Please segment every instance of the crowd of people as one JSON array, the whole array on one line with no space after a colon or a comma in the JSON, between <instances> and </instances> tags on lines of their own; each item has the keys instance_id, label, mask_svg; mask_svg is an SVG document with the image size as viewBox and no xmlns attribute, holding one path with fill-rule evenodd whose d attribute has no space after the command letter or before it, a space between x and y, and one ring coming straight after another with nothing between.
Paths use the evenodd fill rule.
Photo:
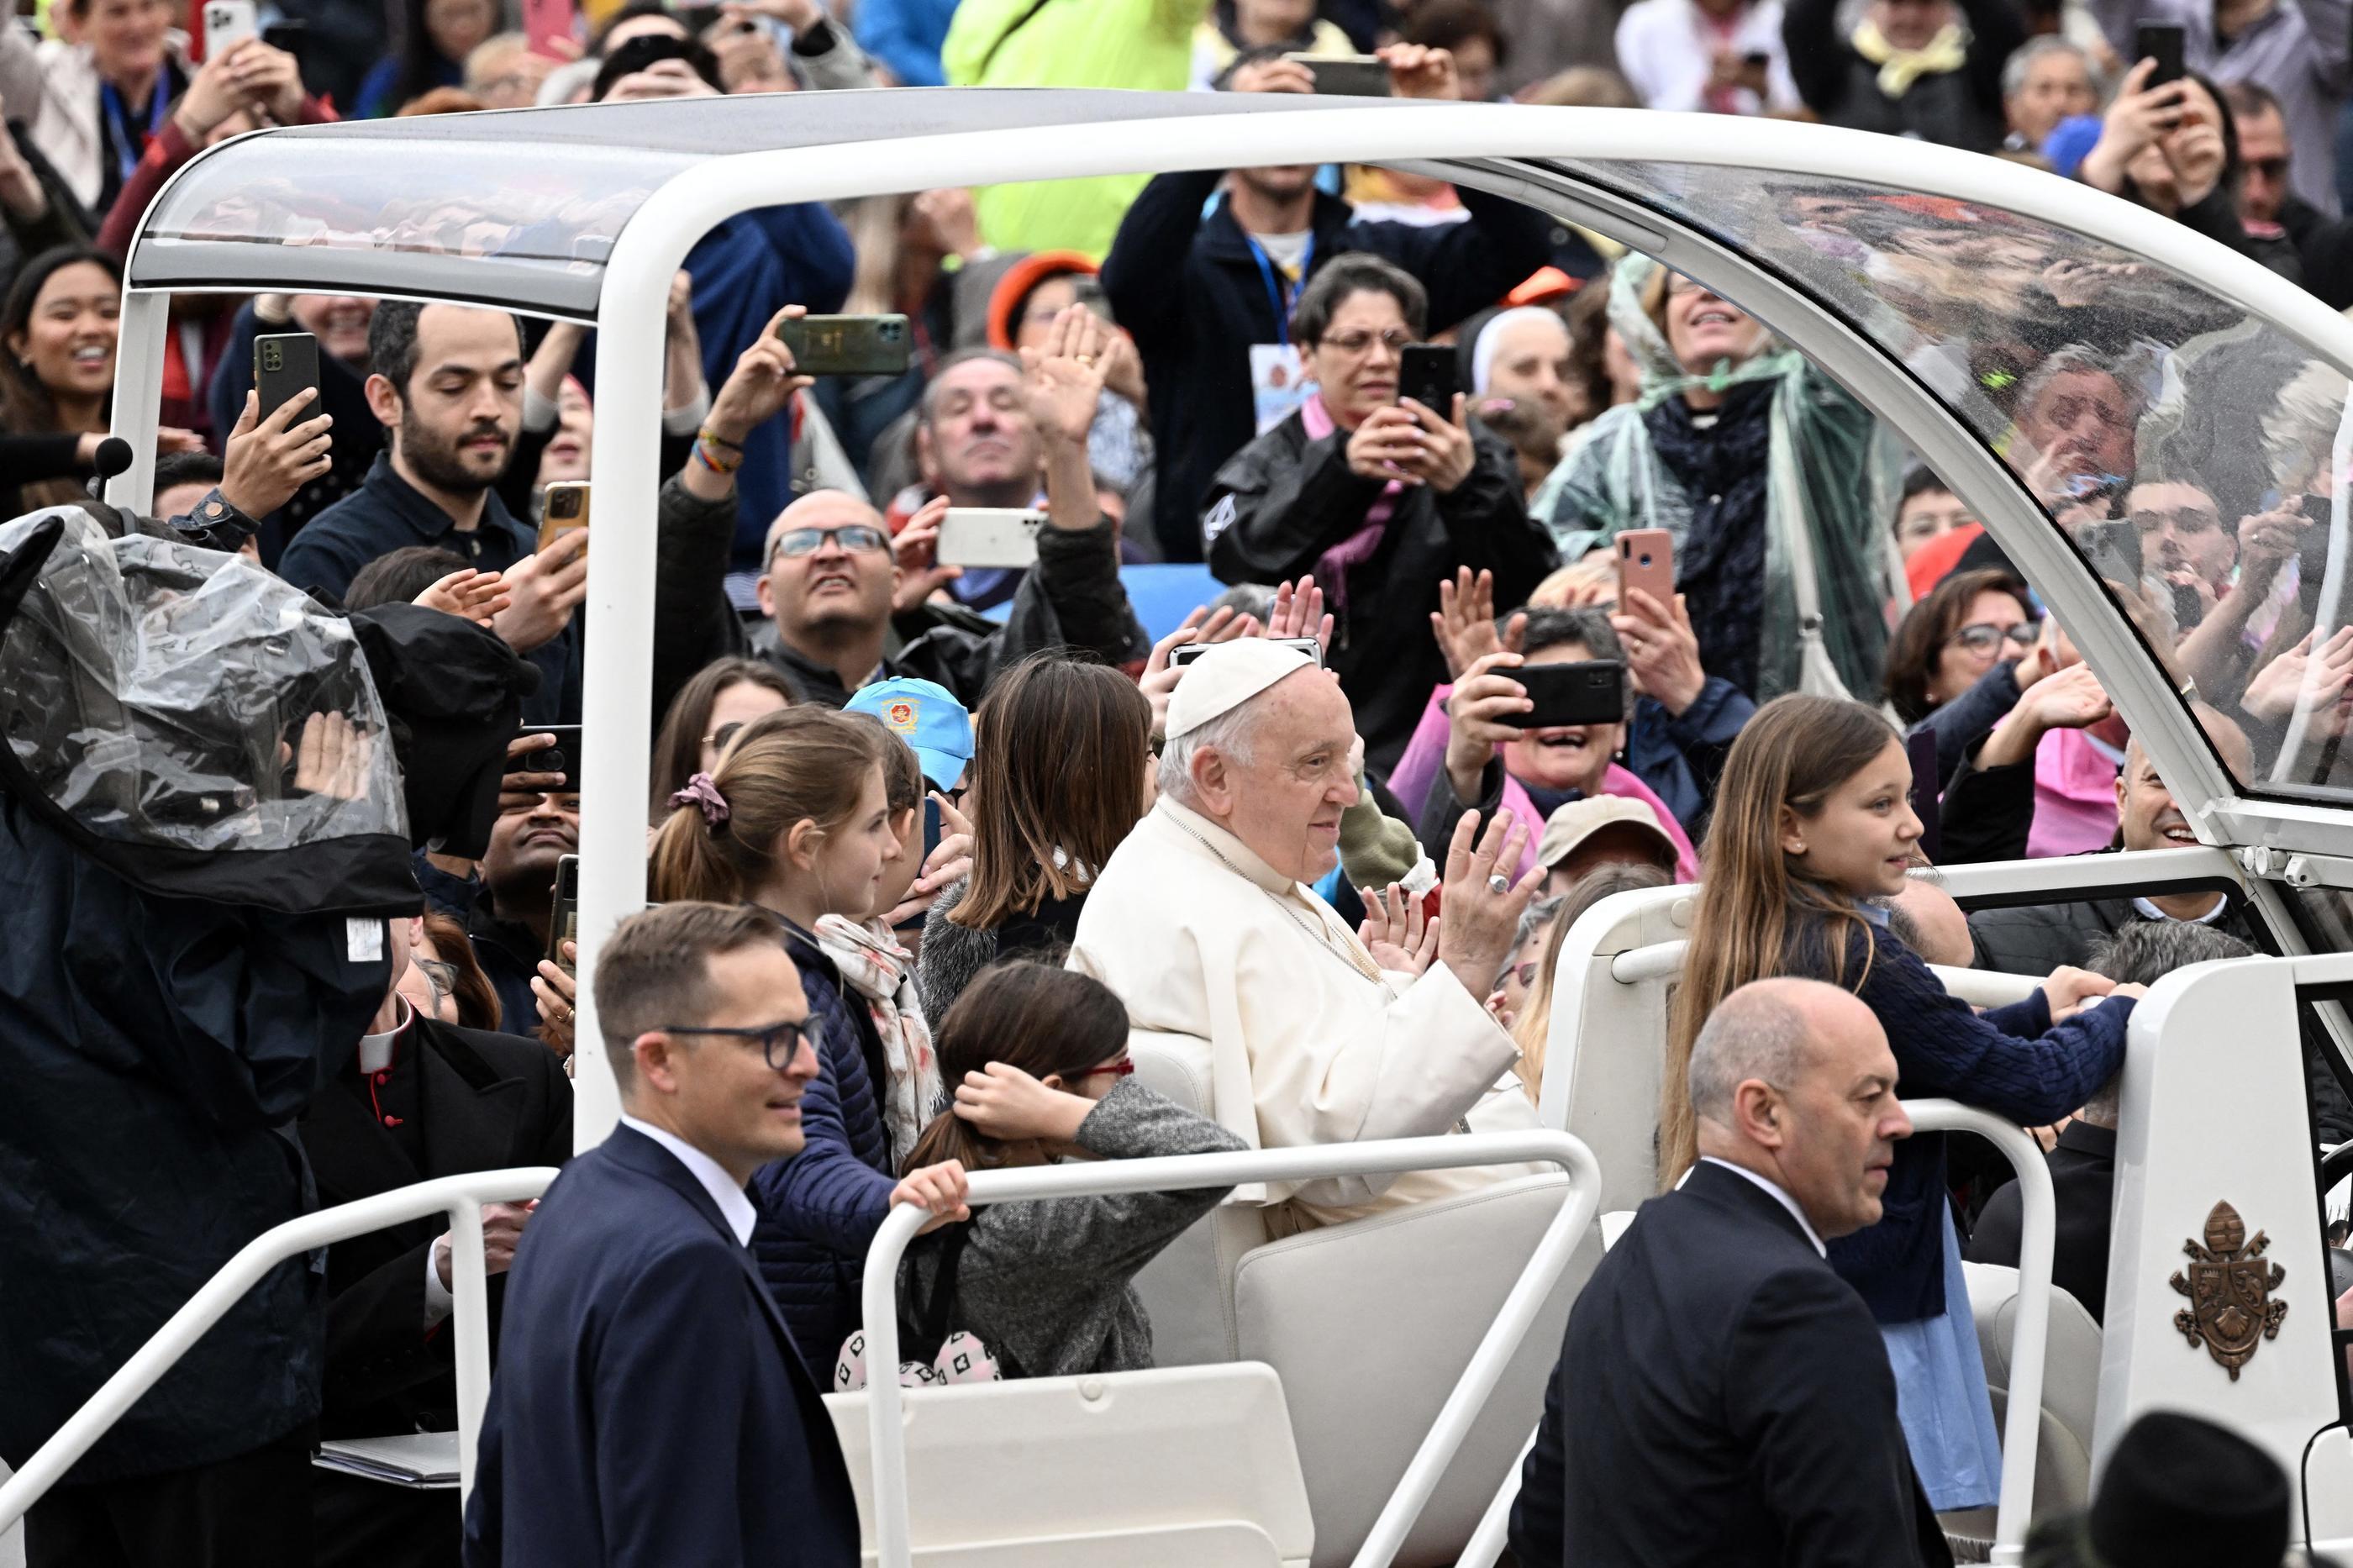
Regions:
<instances>
[{"instance_id":1,"label":"crowd of people","mask_svg":"<svg viewBox=\"0 0 2353 1568\"><path fill-rule=\"evenodd\" d=\"M1613 894L1698 883L1659 1106L1662 1182L1571 1321L1562 1375L1611 1420L1546 1419L1513 1529L1520 1563L1805 1561L1943 1561L1934 1517L1993 1503L2001 1464L1962 1263L2018 1259L2018 1194L1968 1140L1910 1135L1895 1096L1946 1095L2041 1131L2060 1198L2057 1282L2103 1313L2124 1037L2136 997L2170 969L2270 942L2240 896L2202 889L1962 913L1933 866L2192 845L2190 820L2030 580L1864 405L1723 293L1504 197L1395 170L1285 165L918 194L748 213L696 243L667 296L656 514L561 529L546 503L587 479L598 414L593 333L483 308L340 295L177 295L164 342L152 518L86 500L113 416L123 260L150 200L204 149L247 130L350 117L946 83L1312 93L1317 65L1374 51L1394 96L1794 118L1942 142L2072 177L2186 225L2341 309L2353 304L2353 220L2342 216L2353 18L2340 0L1267 0L1058 5L1029 0L599 0L554 34L486 0L280 0L252 36L192 39L169 0L60 0L0 31L0 517L8 758L0 760L0 1053L22 1088L0 1114L0 1238L29 1265L0 1301L0 1458L18 1465L242 1243L307 1209L472 1170L565 1164L544 1201L485 1210L498 1363L472 1506L311 1465L319 1442L454 1426L451 1236L426 1220L280 1267L27 1515L32 1564L853 1562L858 1519L820 1392L1151 1366L1139 1271L1219 1204L1250 1205L1278 1237L1493 1185L1516 1166L966 1208L969 1170L1535 1127L1558 959L1577 920ZM1961 204L1816 201L1787 232L1928 324L1911 368L1974 420L2126 608L2232 776L2330 782L2353 705L2353 632L2323 596L2344 378L2299 357L2211 411L2198 334L2232 322L2119 261L2058 255ZM583 709L591 535L656 531L647 910L605 938L591 984L622 1125L572 1159L581 731L638 718ZM802 316L900 312L916 344L903 374L811 376L787 342ZM865 1364L861 1265L886 1215L929 1211L901 1279L905 1365ZM1786 1308L1736 1387L1656 1287ZM943 526L972 507L1037 511L1034 566L944 562ZM2308 1008L2300 1042L2322 1139L2353 1139L2343 1063ZM254 342L291 331L317 340L317 388L263 412ZM1200 566L1224 592L1149 626L1125 567ZM1725 1464L1676 1483L1730 1501L1640 1521L1614 1502L1703 1449ZM1130 1041L1194 1053L1206 1106L1147 1088ZM2038 980L2027 1001L1980 1013L1936 973L1972 965ZM2136 53L2151 23L2185 40L2182 77ZM1810 1465L1758 1468L1743 1445L1813 1442ZM1728 1411L1723 1433L1662 1421L1662 1405ZM1414 396L1434 346L1460 391Z\"/></svg>"}]
</instances>

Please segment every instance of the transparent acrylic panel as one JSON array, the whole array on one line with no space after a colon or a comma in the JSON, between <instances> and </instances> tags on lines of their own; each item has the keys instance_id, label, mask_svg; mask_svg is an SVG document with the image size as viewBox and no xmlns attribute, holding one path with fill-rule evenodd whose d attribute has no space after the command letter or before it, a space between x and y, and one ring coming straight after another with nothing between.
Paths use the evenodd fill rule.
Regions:
<instances>
[{"instance_id":1,"label":"transparent acrylic panel","mask_svg":"<svg viewBox=\"0 0 2353 1568\"><path fill-rule=\"evenodd\" d=\"M2342 748L2353 699L2352 569L2347 565L2347 381L2285 332L2146 258L2005 210L1883 187L1747 169L1563 160L1583 178L1677 216L1796 279L1904 364L2016 472L2109 588L2156 658L2247 733L2253 763L2227 743L2221 756L2251 794L2353 800L2353 748ZM2324 651L2316 660L2298 654L2308 633Z\"/></svg>"},{"instance_id":2,"label":"transparent acrylic panel","mask_svg":"<svg viewBox=\"0 0 2353 1568\"><path fill-rule=\"evenodd\" d=\"M533 109L281 128L248 135L206 153L165 189L148 216L131 261L131 283L143 289L259 288L466 300L580 319L594 318L606 262L624 224L661 184L709 157L1013 128L1161 118L1326 111L1347 100L1290 96L906 89L867 91L796 92ZM911 163L902 189L924 188L924 171Z\"/></svg>"}]
</instances>

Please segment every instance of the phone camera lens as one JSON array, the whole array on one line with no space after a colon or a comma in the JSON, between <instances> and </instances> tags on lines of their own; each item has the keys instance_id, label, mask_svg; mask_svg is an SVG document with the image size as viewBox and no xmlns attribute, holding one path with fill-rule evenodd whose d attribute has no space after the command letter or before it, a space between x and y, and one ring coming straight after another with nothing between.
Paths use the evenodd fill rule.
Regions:
<instances>
[{"instance_id":1,"label":"phone camera lens","mask_svg":"<svg viewBox=\"0 0 2353 1568\"><path fill-rule=\"evenodd\" d=\"M535 771L555 773L569 772L568 764L564 753L558 749L551 748L543 751L539 757L540 767Z\"/></svg>"}]
</instances>

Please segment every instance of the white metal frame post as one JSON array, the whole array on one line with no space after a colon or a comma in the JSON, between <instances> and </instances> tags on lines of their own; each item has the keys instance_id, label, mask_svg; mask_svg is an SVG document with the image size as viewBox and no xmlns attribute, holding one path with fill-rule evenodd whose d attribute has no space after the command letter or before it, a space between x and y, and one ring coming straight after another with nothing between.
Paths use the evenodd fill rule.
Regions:
<instances>
[{"instance_id":1,"label":"white metal frame post","mask_svg":"<svg viewBox=\"0 0 2353 1568\"><path fill-rule=\"evenodd\" d=\"M125 289L118 328L114 400L110 416L110 432L124 437L133 453L132 467L108 482L104 497L109 503L144 513L152 500L155 450L171 296L165 293Z\"/></svg>"}]
</instances>

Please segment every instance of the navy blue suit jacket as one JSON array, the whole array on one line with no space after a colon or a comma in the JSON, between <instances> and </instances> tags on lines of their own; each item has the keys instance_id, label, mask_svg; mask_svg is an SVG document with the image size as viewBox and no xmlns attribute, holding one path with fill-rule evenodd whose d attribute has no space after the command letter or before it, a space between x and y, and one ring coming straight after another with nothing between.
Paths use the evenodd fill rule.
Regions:
<instances>
[{"instance_id":1,"label":"navy blue suit jacket","mask_svg":"<svg viewBox=\"0 0 2353 1568\"><path fill-rule=\"evenodd\" d=\"M860 1542L853 1492L829 1418L758 1272L702 1185L669 1151L631 1129L618 1126L603 1144L575 1160L551 1187L522 1238L508 1283L496 1373L478 1452L477 1484L465 1516L467 1568L855 1568Z\"/></svg>"},{"instance_id":2,"label":"navy blue suit jacket","mask_svg":"<svg viewBox=\"0 0 2353 1568\"><path fill-rule=\"evenodd\" d=\"M1702 1163L1680 1189L1647 1201L1577 1298L1510 1524L1511 1547L1524 1568L1949 1568L1952 1558L1912 1472L1889 1362L1871 1313L1773 1196L1733 1172Z\"/></svg>"}]
</instances>

